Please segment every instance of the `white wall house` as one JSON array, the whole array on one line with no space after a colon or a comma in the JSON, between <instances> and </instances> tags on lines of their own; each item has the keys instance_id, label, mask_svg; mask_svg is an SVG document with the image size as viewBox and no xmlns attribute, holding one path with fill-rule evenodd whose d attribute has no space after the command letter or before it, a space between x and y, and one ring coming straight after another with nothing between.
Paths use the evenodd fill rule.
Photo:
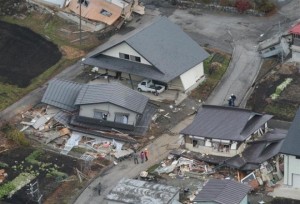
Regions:
<instances>
[{"instance_id":1,"label":"white wall house","mask_svg":"<svg viewBox=\"0 0 300 204\"><path fill-rule=\"evenodd\" d=\"M133 80L142 80L146 78L167 84L169 89L173 89L185 92L189 91L197 86L204 78L204 72L203 61L210 55L186 34L180 28L165 17L157 17L153 22L142 26L117 40L105 43L94 55L86 58L83 62L86 65L94 66L99 68L101 73L104 71L114 76L117 73L121 74L123 78Z\"/></svg>"}]
</instances>

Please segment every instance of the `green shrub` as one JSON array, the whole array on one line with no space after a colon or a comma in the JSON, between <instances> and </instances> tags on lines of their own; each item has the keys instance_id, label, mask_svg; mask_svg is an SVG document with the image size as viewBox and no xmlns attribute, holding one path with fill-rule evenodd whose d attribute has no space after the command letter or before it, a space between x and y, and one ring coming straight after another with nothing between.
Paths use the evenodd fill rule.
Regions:
<instances>
[{"instance_id":1,"label":"green shrub","mask_svg":"<svg viewBox=\"0 0 300 204\"><path fill-rule=\"evenodd\" d=\"M12 140L18 144L24 146L28 146L30 144L26 137L25 136L23 132L21 132L17 129L8 123L7 123L3 125L1 129L4 133L7 138Z\"/></svg>"},{"instance_id":2,"label":"green shrub","mask_svg":"<svg viewBox=\"0 0 300 204\"><path fill-rule=\"evenodd\" d=\"M0 168L4 168L8 167L8 164L4 163L5 162L0 162Z\"/></svg>"},{"instance_id":3,"label":"green shrub","mask_svg":"<svg viewBox=\"0 0 300 204\"><path fill-rule=\"evenodd\" d=\"M5 196L6 196L12 191L16 188L15 187L11 182L7 182L9 183L5 183L4 185L1 185L0 190L0 199L1 199Z\"/></svg>"},{"instance_id":4,"label":"green shrub","mask_svg":"<svg viewBox=\"0 0 300 204\"><path fill-rule=\"evenodd\" d=\"M25 158L25 161L31 164L41 165L42 164L41 162L37 160L40 156L44 154L45 153L41 150L39 149L37 150L36 150L30 154L30 155Z\"/></svg>"}]
</instances>

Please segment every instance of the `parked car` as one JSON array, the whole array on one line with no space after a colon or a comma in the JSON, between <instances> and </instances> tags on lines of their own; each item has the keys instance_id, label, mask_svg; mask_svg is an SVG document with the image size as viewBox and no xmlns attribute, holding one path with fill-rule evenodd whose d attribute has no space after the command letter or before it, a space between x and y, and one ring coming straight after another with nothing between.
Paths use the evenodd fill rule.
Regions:
<instances>
[{"instance_id":1,"label":"parked car","mask_svg":"<svg viewBox=\"0 0 300 204\"><path fill-rule=\"evenodd\" d=\"M154 83L154 81L150 79L145 79L139 83L138 86L137 90L141 92L143 91L146 92L150 92L157 96L158 95L163 92L166 88L165 86L160 84Z\"/></svg>"}]
</instances>

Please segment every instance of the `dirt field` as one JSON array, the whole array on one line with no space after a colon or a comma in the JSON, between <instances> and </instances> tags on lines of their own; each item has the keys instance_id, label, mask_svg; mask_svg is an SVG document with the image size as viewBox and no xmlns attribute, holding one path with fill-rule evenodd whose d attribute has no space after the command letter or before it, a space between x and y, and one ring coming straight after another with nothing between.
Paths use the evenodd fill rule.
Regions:
<instances>
[{"instance_id":1,"label":"dirt field","mask_svg":"<svg viewBox=\"0 0 300 204\"><path fill-rule=\"evenodd\" d=\"M10 24L0 21L0 54L1 58L0 69L0 74L1 76L0 81L4 83L15 84L21 87L25 87L29 85L32 79L40 74L53 65L61 58L61 54L57 46L43 38L39 35L26 28Z\"/></svg>"},{"instance_id":2,"label":"dirt field","mask_svg":"<svg viewBox=\"0 0 300 204\"><path fill-rule=\"evenodd\" d=\"M255 85L255 89L248 101L247 106L253 110L259 112L265 112L271 114L273 114L275 119L290 121L292 121L298 108L300 104L300 81L299 66L292 64L285 64L284 66L276 65L277 64L275 59L270 59L265 61L264 65L263 65ZM271 99L271 95L276 92L276 88L283 82L288 78L293 78L292 82L283 90L278 98L274 100Z\"/></svg>"},{"instance_id":3,"label":"dirt field","mask_svg":"<svg viewBox=\"0 0 300 204\"><path fill-rule=\"evenodd\" d=\"M1 165L6 164L8 167L1 167L8 175L5 180L6 182L11 181L22 173L36 174L36 178L31 183L38 181L39 189L40 192L43 196L42 203L61 203L59 202L67 203L72 199L85 184L84 182L80 184L73 168L78 168L80 171L82 166L79 160L74 158L62 155L49 151L40 151L42 152L32 163L32 160L28 160L29 155L30 155L37 150L33 148L20 147L15 149L9 150L1 153L0 156ZM32 198L28 193L29 186L27 185L16 192L11 198L7 198L0 201L17 204L32 203ZM97 165L96 163L91 166L90 174L93 175L97 174L103 167L102 165ZM2 190L3 185L1 187Z\"/></svg>"}]
</instances>

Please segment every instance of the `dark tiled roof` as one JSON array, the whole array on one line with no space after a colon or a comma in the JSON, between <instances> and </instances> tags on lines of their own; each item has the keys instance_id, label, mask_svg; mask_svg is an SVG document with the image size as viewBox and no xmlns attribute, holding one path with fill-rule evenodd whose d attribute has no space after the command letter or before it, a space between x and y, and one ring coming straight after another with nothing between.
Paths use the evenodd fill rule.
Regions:
<instances>
[{"instance_id":1,"label":"dark tiled roof","mask_svg":"<svg viewBox=\"0 0 300 204\"><path fill-rule=\"evenodd\" d=\"M148 78L149 78L150 75L152 79L158 80L164 82L168 82L165 78L164 74L163 74L154 67L153 66L139 63L136 63L128 60L124 60L108 56L103 55L99 55L92 58L86 58L85 63L93 66L102 67L100 68L121 72L126 73L143 77Z\"/></svg>"},{"instance_id":2,"label":"dark tiled roof","mask_svg":"<svg viewBox=\"0 0 300 204\"><path fill-rule=\"evenodd\" d=\"M255 131L272 117L271 115L263 115L253 112L249 110L232 107L219 106L203 105L199 110L192 123L187 127L180 132L182 134L205 137L208 138L226 140L240 141L244 141L249 135Z\"/></svg>"},{"instance_id":3,"label":"dark tiled roof","mask_svg":"<svg viewBox=\"0 0 300 204\"><path fill-rule=\"evenodd\" d=\"M240 203L245 196L246 196L250 189L250 187L232 180L226 180L210 179L200 192L196 196L194 200L194 202L213 202L225 204L236 204Z\"/></svg>"},{"instance_id":4,"label":"dark tiled roof","mask_svg":"<svg viewBox=\"0 0 300 204\"><path fill-rule=\"evenodd\" d=\"M231 167L236 168L242 170L253 170L257 168L260 164L277 155L279 152L286 136L287 132L287 130L279 129L275 129L267 133L260 139L252 142L248 142L248 145L241 155L237 155L225 161L225 164Z\"/></svg>"},{"instance_id":5,"label":"dark tiled roof","mask_svg":"<svg viewBox=\"0 0 300 204\"><path fill-rule=\"evenodd\" d=\"M109 42L103 45L102 48L98 49L96 54L90 57L94 60L92 64L88 57L83 63L85 64L101 67L102 64L101 59L97 60L97 56L102 52L114 46L124 42L134 49L162 73L164 74L163 81L166 82L170 81L205 60L210 55L185 33L183 32L181 28L170 21L165 17L157 17L152 23L135 30L115 41ZM153 78L154 80L155 75L152 75L152 72L149 72L148 78ZM123 69L122 63L121 65L119 69ZM129 71L125 68L127 72Z\"/></svg>"},{"instance_id":6,"label":"dark tiled roof","mask_svg":"<svg viewBox=\"0 0 300 204\"><path fill-rule=\"evenodd\" d=\"M81 105L101 103L111 103L116 105L138 113L142 114L145 108L148 101L148 98L140 93L118 83L109 83L105 84L84 85L80 91L74 105Z\"/></svg>"},{"instance_id":7,"label":"dark tiled roof","mask_svg":"<svg viewBox=\"0 0 300 204\"><path fill-rule=\"evenodd\" d=\"M78 83L63 80L59 79L54 79L50 81L46 91L43 96L42 101L43 103L51 105L68 111L73 111L77 109L77 107L73 105L75 101L77 96L83 85Z\"/></svg>"},{"instance_id":8,"label":"dark tiled roof","mask_svg":"<svg viewBox=\"0 0 300 204\"><path fill-rule=\"evenodd\" d=\"M281 153L289 155L300 156L300 147L299 149L300 143L300 108L299 108L289 129L288 132L287 136L284 142L280 151Z\"/></svg>"}]
</instances>

